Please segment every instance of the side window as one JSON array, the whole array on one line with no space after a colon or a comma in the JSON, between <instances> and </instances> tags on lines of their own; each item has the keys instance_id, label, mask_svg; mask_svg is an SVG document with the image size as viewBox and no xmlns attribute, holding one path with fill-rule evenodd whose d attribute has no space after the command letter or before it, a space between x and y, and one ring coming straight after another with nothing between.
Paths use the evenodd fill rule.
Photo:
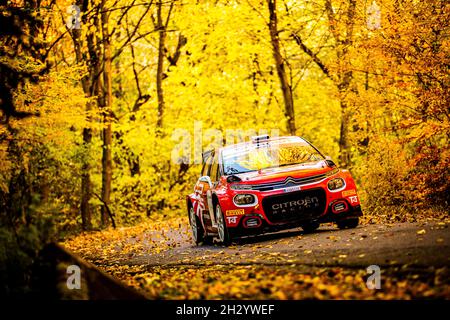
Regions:
<instances>
[{"instance_id":1,"label":"side window","mask_svg":"<svg viewBox=\"0 0 450 320\"><path fill-rule=\"evenodd\" d=\"M208 176L209 174L209 170L211 165L211 161L213 157L212 157L211 153L208 155L207 155L205 160L204 161L203 167L202 169L201 176Z\"/></svg>"},{"instance_id":2,"label":"side window","mask_svg":"<svg viewBox=\"0 0 450 320\"><path fill-rule=\"evenodd\" d=\"M214 158L213 162L211 166L210 177L212 182L216 182L217 181L219 177L218 176L218 169L219 169L217 153L214 157Z\"/></svg>"}]
</instances>

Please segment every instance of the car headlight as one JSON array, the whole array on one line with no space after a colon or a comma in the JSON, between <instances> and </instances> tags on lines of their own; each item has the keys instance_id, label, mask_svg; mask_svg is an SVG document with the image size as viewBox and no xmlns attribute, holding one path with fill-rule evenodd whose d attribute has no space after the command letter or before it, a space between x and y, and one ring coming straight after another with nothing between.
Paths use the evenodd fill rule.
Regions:
<instances>
[{"instance_id":1,"label":"car headlight","mask_svg":"<svg viewBox=\"0 0 450 320\"><path fill-rule=\"evenodd\" d=\"M256 197L252 194L237 194L233 199L234 203L239 206L240 205L250 205L256 203Z\"/></svg>"},{"instance_id":2,"label":"car headlight","mask_svg":"<svg viewBox=\"0 0 450 320\"><path fill-rule=\"evenodd\" d=\"M335 179L331 179L328 183L328 189L331 190L335 190L343 188L345 186L345 182L344 179L340 178L333 178Z\"/></svg>"}]
</instances>

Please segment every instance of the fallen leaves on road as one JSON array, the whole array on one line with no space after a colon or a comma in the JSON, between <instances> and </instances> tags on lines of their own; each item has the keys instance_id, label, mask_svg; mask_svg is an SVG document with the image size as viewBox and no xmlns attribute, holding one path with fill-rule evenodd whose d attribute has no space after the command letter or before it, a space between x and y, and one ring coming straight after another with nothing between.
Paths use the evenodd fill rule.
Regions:
<instances>
[{"instance_id":1,"label":"fallen leaves on road","mask_svg":"<svg viewBox=\"0 0 450 320\"><path fill-rule=\"evenodd\" d=\"M293 243L304 256L315 258L321 251L321 243L316 243L314 235L308 237L310 250L306 244L298 245L294 240L307 239L300 236L275 240L271 244L263 243L247 243L227 247L211 246L200 254L193 255L192 247L193 243L189 231L187 218L179 218L162 221L143 223L133 227L106 230L99 232L84 233L65 241L63 245L128 284L144 292L152 299L403 299L426 298L450 298L450 273L449 268L412 270L396 266L397 262L391 260L391 267L382 268L382 290L369 290L366 285L368 274L364 268L324 267L313 267L299 264L297 256L291 252L275 251L277 244L286 247ZM347 247L349 240L377 239L372 233L359 233L355 230L348 238L333 234L327 235L327 244L338 241L344 242ZM159 257L173 257L174 265L148 266L146 260L148 256ZM333 258L337 261L349 260L350 256L339 251ZM250 265L239 264L243 257ZM437 225L437 228L446 228L447 224ZM362 258L366 255L360 252L358 257Z\"/></svg>"},{"instance_id":2,"label":"fallen leaves on road","mask_svg":"<svg viewBox=\"0 0 450 320\"><path fill-rule=\"evenodd\" d=\"M449 276L450 272L446 267L423 274L423 270L417 273L411 270L390 269L386 272L382 272L382 288L378 290L367 289L366 283L368 275L365 269L353 269L337 267L323 268L307 268L294 264L290 266L238 265L185 266L163 266L151 267L137 266L133 267L117 266L103 267L109 272L129 285L145 292L149 298L154 299L326 299L401 299L424 298L448 298L450 294Z\"/></svg>"},{"instance_id":3,"label":"fallen leaves on road","mask_svg":"<svg viewBox=\"0 0 450 320\"><path fill-rule=\"evenodd\" d=\"M188 227L188 219L184 218L173 218L159 221L145 222L132 227L126 227L115 229L110 228L106 230L91 232L86 232L64 241L63 245L70 250L80 255L91 262L100 263L104 262L111 263L111 259L117 262L129 259L135 256L146 254L157 254L165 250L170 250L177 247L183 242L190 242L191 237Z\"/></svg>"}]
</instances>

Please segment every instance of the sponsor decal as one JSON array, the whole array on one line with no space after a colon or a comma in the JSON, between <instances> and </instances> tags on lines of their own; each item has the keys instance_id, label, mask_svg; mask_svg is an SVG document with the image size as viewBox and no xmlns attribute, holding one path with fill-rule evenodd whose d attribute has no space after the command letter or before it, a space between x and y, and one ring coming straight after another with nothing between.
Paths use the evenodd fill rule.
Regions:
<instances>
[{"instance_id":1,"label":"sponsor decal","mask_svg":"<svg viewBox=\"0 0 450 320\"><path fill-rule=\"evenodd\" d=\"M290 192L297 191L301 190L301 187L299 186L292 186L290 187L284 188L283 191L286 192Z\"/></svg>"},{"instance_id":2,"label":"sponsor decal","mask_svg":"<svg viewBox=\"0 0 450 320\"><path fill-rule=\"evenodd\" d=\"M231 217L227 217L227 219L228 223L233 224L235 224L237 221L237 217L235 216Z\"/></svg>"},{"instance_id":3,"label":"sponsor decal","mask_svg":"<svg viewBox=\"0 0 450 320\"><path fill-rule=\"evenodd\" d=\"M237 209L235 210L226 210L226 216L231 216L244 215L245 213L244 209Z\"/></svg>"},{"instance_id":4,"label":"sponsor decal","mask_svg":"<svg viewBox=\"0 0 450 320\"><path fill-rule=\"evenodd\" d=\"M350 189L352 190L348 190L342 191L342 197L353 196L351 195L356 195L356 190L354 189Z\"/></svg>"},{"instance_id":5,"label":"sponsor decal","mask_svg":"<svg viewBox=\"0 0 450 320\"><path fill-rule=\"evenodd\" d=\"M272 205L272 211L273 209L275 214L275 211L280 210L285 211L282 209L293 209L305 207L307 208L312 207L316 207L319 205L319 201L318 197L307 197L303 199L289 201L281 203L276 203Z\"/></svg>"},{"instance_id":6,"label":"sponsor decal","mask_svg":"<svg viewBox=\"0 0 450 320\"><path fill-rule=\"evenodd\" d=\"M358 197L356 196L353 196L349 197L350 202L353 203L357 203L358 201Z\"/></svg>"}]
</instances>

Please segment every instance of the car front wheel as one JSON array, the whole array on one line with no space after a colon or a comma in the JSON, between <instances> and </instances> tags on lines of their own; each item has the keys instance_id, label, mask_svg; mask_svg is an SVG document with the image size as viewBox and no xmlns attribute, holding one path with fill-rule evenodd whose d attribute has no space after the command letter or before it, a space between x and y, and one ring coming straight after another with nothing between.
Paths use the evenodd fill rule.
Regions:
<instances>
[{"instance_id":1,"label":"car front wheel","mask_svg":"<svg viewBox=\"0 0 450 320\"><path fill-rule=\"evenodd\" d=\"M315 231L319 228L320 224L321 223L315 222L308 222L310 223L305 223L301 225L302 228L305 233L311 233Z\"/></svg>"},{"instance_id":2,"label":"car front wheel","mask_svg":"<svg viewBox=\"0 0 450 320\"><path fill-rule=\"evenodd\" d=\"M357 227L359 223L359 219L357 217L355 218L350 218L342 220L337 222L337 225L339 229L344 229L355 228Z\"/></svg>"}]
</instances>

